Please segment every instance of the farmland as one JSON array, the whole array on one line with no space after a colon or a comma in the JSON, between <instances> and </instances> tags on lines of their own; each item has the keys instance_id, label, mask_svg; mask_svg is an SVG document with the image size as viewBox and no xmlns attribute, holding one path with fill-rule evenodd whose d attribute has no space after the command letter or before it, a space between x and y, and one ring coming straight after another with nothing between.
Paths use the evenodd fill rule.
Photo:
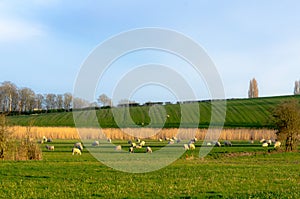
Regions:
<instances>
[{"instance_id":1,"label":"farmland","mask_svg":"<svg viewBox=\"0 0 300 199\"><path fill-rule=\"evenodd\" d=\"M187 151L177 160L170 165L162 169L148 173L135 174L118 171L104 165L95 159L85 148L81 156L71 155L71 149L76 140L54 140L55 151L47 151L42 144L43 154L43 161L3 161L0 165L0 198L95 198L99 197L108 198L222 198L300 198L300 153L278 153L274 151L270 153L263 149L258 141L251 145L247 142L233 141L233 147L216 147L204 158L198 158L199 148L202 142L196 142L196 151ZM146 140L155 152L167 142L161 142ZM121 144L126 151L129 146L126 141L115 140L113 144ZM137 153L144 153L146 149L140 149ZM125 157L134 154L124 153Z\"/></svg>"},{"instance_id":2,"label":"farmland","mask_svg":"<svg viewBox=\"0 0 300 199\"><path fill-rule=\"evenodd\" d=\"M98 120L97 124L89 122L93 120L90 115L87 114L88 111L78 111L77 115L85 117L85 124L81 127L98 127L98 122L102 128L116 128L120 127L115 120L116 118L121 117L122 127L136 127L134 126L154 128L159 127L170 128L187 127L194 126L201 128L207 128L211 121L212 101L203 101L201 102L197 102L199 106L200 117L198 117L197 112L194 111L195 104L184 104L189 116L186 121L181 121L181 104L169 104L165 105L161 108L155 108L148 106L130 107L128 112L124 112L124 108L100 109L96 111L97 118ZM247 128L273 128L272 112L279 103L291 99L296 99L300 101L300 95L296 96L287 96L271 97L248 99L232 99L226 100L227 107L224 128L231 128L242 127ZM9 121L12 126L18 125L27 126L33 122L33 126L75 127L72 112L62 112L60 113L53 113L33 115L28 115L12 116L8 117ZM165 119L164 115L169 115L169 117ZM132 119L134 124L129 121ZM213 103L218 103L218 101Z\"/></svg>"}]
</instances>

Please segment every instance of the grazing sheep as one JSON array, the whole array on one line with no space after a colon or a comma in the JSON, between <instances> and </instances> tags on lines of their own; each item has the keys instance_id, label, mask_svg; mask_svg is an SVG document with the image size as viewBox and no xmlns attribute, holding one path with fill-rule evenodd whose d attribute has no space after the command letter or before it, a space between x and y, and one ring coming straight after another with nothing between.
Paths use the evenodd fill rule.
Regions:
<instances>
[{"instance_id":1,"label":"grazing sheep","mask_svg":"<svg viewBox=\"0 0 300 199\"><path fill-rule=\"evenodd\" d=\"M269 144L265 142L265 143L262 144L262 147L268 147L269 145Z\"/></svg>"},{"instance_id":2,"label":"grazing sheep","mask_svg":"<svg viewBox=\"0 0 300 199\"><path fill-rule=\"evenodd\" d=\"M46 145L46 149L49 150L54 151L54 146L50 146Z\"/></svg>"},{"instance_id":3,"label":"grazing sheep","mask_svg":"<svg viewBox=\"0 0 300 199\"><path fill-rule=\"evenodd\" d=\"M268 140L267 141L268 145L271 145L272 144L272 140L270 139Z\"/></svg>"},{"instance_id":4,"label":"grazing sheep","mask_svg":"<svg viewBox=\"0 0 300 199\"><path fill-rule=\"evenodd\" d=\"M138 143L140 143L141 142L139 138L137 138L136 141Z\"/></svg>"},{"instance_id":5,"label":"grazing sheep","mask_svg":"<svg viewBox=\"0 0 300 199\"><path fill-rule=\"evenodd\" d=\"M178 138L174 136L171 138L175 141L179 140L178 139Z\"/></svg>"},{"instance_id":6,"label":"grazing sheep","mask_svg":"<svg viewBox=\"0 0 300 199\"><path fill-rule=\"evenodd\" d=\"M48 137L47 142L52 142L52 140L53 139L49 138Z\"/></svg>"},{"instance_id":7,"label":"grazing sheep","mask_svg":"<svg viewBox=\"0 0 300 199\"><path fill-rule=\"evenodd\" d=\"M109 138L107 138L107 141L110 143L113 141Z\"/></svg>"},{"instance_id":8,"label":"grazing sheep","mask_svg":"<svg viewBox=\"0 0 300 199\"><path fill-rule=\"evenodd\" d=\"M276 141L274 145L274 148L279 148L281 146L281 142L280 141Z\"/></svg>"},{"instance_id":9,"label":"grazing sheep","mask_svg":"<svg viewBox=\"0 0 300 199\"><path fill-rule=\"evenodd\" d=\"M188 146L190 150L195 150L195 145L191 143L188 145Z\"/></svg>"},{"instance_id":10,"label":"grazing sheep","mask_svg":"<svg viewBox=\"0 0 300 199\"><path fill-rule=\"evenodd\" d=\"M224 144L226 146L227 146L231 147L232 145L233 144L229 141L225 141Z\"/></svg>"},{"instance_id":11,"label":"grazing sheep","mask_svg":"<svg viewBox=\"0 0 300 199\"><path fill-rule=\"evenodd\" d=\"M265 139L261 139L260 142L261 143L265 142Z\"/></svg>"},{"instance_id":12,"label":"grazing sheep","mask_svg":"<svg viewBox=\"0 0 300 199\"><path fill-rule=\"evenodd\" d=\"M47 139L44 135L42 139L44 141L42 142L47 142Z\"/></svg>"},{"instance_id":13,"label":"grazing sheep","mask_svg":"<svg viewBox=\"0 0 300 199\"><path fill-rule=\"evenodd\" d=\"M141 141L139 145L141 146L145 146L145 141Z\"/></svg>"},{"instance_id":14,"label":"grazing sheep","mask_svg":"<svg viewBox=\"0 0 300 199\"><path fill-rule=\"evenodd\" d=\"M254 140L249 140L249 144L253 144L254 142Z\"/></svg>"},{"instance_id":15,"label":"grazing sheep","mask_svg":"<svg viewBox=\"0 0 300 199\"><path fill-rule=\"evenodd\" d=\"M171 139L167 137L166 138L165 136L165 140L168 141Z\"/></svg>"},{"instance_id":16,"label":"grazing sheep","mask_svg":"<svg viewBox=\"0 0 300 199\"><path fill-rule=\"evenodd\" d=\"M130 147L129 150L130 153L134 153L134 148L132 147Z\"/></svg>"},{"instance_id":17,"label":"grazing sheep","mask_svg":"<svg viewBox=\"0 0 300 199\"><path fill-rule=\"evenodd\" d=\"M92 146L96 147L94 146L99 146L99 141L95 141L92 143Z\"/></svg>"},{"instance_id":18,"label":"grazing sheep","mask_svg":"<svg viewBox=\"0 0 300 199\"><path fill-rule=\"evenodd\" d=\"M77 154L77 155L81 155L81 150L77 148L74 147L72 150L72 155Z\"/></svg>"},{"instance_id":19,"label":"grazing sheep","mask_svg":"<svg viewBox=\"0 0 300 199\"><path fill-rule=\"evenodd\" d=\"M164 141L160 138L157 140L160 142Z\"/></svg>"},{"instance_id":20,"label":"grazing sheep","mask_svg":"<svg viewBox=\"0 0 300 199\"><path fill-rule=\"evenodd\" d=\"M38 144L43 144L44 143L43 140L38 140Z\"/></svg>"},{"instance_id":21,"label":"grazing sheep","mask_svg":"<svg viewBox=\"0 0 300 199\"><path fill-rule=\"evenodd\" d=\"M221 143L217 141L215 144L216 145L214 146L221 147Z\"/></svg>"},{"instance_id":22,"label":"grazing sheep","mask_svg":"<svg viewBox=\"0 0 300 199\"><path fill-rule=\"evenodd\" d=\"M131 144L132 145L130 146L135 148L137 146L136 143L132 142Z\"/></svg>"},{"instance_id":23,"label":"grazing sheep","mask_svg":"<svg viewBox=\"0 0 300 199\"><path fill-rule=\"evenodd\" d=\"M184 146L183 144L184 150L189 150L189 148L188 144L184 144Z\"/></svg>"},{"instance_id":24,"label":"grazing sheep","mask_svg":"<svg viewBox=\"0 0 300 199\"><path fill-rule=\"evenodd\" d=\"M78 142L74 144L74 148L78 148L81 152L83 149L83 147L81 143L79 142Z\"/></svg>"},{"instance_id":25,"label":"grazing sheep","mask_svg":"<svg viewBox=\"0 0 300 199\"><path fill-rule=\"evenodd\" d=\"M212 146L211 142L209 142L208 141L207 146Z\"/></svg>"},{"instance_id":26,"label":"grazing sheep","mask_svg":"<svg viewBox=\"0 0 300 199\"><path fill-rule=\"evenodd\" d=\"M168 143L169 144L174 144L174 142L171 138Z\"/></svg>"},{"instance_id":27,"label":"grazing sheep","mask_svg":"<svg viewBox=\"0 0 300 199\"><path fill-rule=\"evenodd\" d=\"M139 145L138 145L134 148L141 149L143 147Z\"/></svg>"},{"instance_id":28,"label":"grazing sheep","mask_svg":"<svg viewBox=\"0 0 300 199\"><path fill-rule=\"evenodd\" d=\"M148 146L146 149L147 154L148 153L152 153L152 149Z\"/></svg>"},{"instance_id":29,"label":"grazing sheep","mask_svg":"<svg viewBox=\"0 0 300 199\"><path fill-rule=\"evenodd\" d=\"M121 145L117 145L115 148L116 152L117 151L123 150L122 149Z\"/></svg>"}]
</instances>

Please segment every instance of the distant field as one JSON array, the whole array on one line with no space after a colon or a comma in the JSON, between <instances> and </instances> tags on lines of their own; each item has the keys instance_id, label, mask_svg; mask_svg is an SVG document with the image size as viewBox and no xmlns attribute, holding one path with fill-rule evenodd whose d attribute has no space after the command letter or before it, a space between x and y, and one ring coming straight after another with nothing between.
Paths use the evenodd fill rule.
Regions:
<instances>
[{"instance_id":1,"label":"distant field","mask_svg":"<svg viewBox=\"0 0 300 199\"><path fill-rule=\"evenodd\" d=\"M227 147L215 148L203 159L198 158L200 142L196 144L196 151L186 151L177 161L162 169L148 173L134 174L121 172L108 167L99 162L85 149L81 156L71 156L71 149L75 140L54 140L55 151L47 151L42 144L43 154L43 161L0 161L0 198L126 198L261 198L300 198L300 153L269 153L261 147L259 143L251 145L246 142L233 142L233 147ZM166 141L162 143L146 140L154 151L165 145ZM126 151L129 145L124 141L115 140L115 144L121 144ZM141 149L137 152L144 153L146 149ZM124 152L124 156L133 155ZM129 167L135 166L128 163Z\"/></svg>"},{"instance_id":2,"label":"distant field","mask_svg":"<svg viewBox=\"0 0 300 199\"><path fill-rule=\"evenodd\" d=\"M281 102L291 99L296 99L300 101L300 95L297 96L287 96L271 97L251 99L235 99L227 100L227 109L225 123L225 128L234 128L238 127L255 128L273 128L272 117L272 110ZM179 104L172 104L163 106L164 109L152 109L151 115L153 119L151 122L149 115L150 106L134 107L130 107L130 115L121 113L121 108L115 108L116 114L117 117L121 117L121 121L123 122L123 127L134 127L129 123L129 119L132 119L136 125L142 126L146 126L150 128L160 127L169 128L178 128L181 121L181 110ZM62 113L54 113L35 115L23 116L8 116L10 124L14 126L16 125L27 126L32 120L34 126L54 126L75 127L72 112L66 112ZM96 111L99 122L102 128L118 128L113 116L112 109L101 109ZM198 102L200 111L199 128L206 128L210 125L211 111L211 102L208 101ZM189 113L190 119L188 119L182 123L182 127L189 127L194 124L193 118L198 118L193 109L192 106L186 105ZM78 113L86 115L86 120L85 127L96 127L94 124L90 123L91 119L85 111ZM166 118L163 110L170 117Z\"/></svg>"}]
</instances>

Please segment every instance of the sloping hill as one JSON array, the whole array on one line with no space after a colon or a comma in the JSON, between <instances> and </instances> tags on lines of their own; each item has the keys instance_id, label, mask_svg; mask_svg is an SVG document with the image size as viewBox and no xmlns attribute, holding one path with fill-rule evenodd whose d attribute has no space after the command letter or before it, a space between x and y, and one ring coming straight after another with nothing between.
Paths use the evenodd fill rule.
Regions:
<instances>
[{"instance_id":1,"label":"sloping hill","mask_svg":"<svg viewBox=\"0 0 300 199\"><path fill-rule=\"evenodd\" d=\"M115 121L115 118L122 122L122 127L133 127L135 125L153 127L158 127L173 128L179 127L181 120L181 111L180 104L169 104L162 107L143 106L137 107L131 107L128 112L123 112L125 108L101 109L96 111L98 120L102 128L117 128L118 126ZM227 104L226 118L224 126L229 128L236 127L249 127L253 128L272 127L272 111L279 103L292 99L296 99L300 101L300 95L296 96L287 96L269 97L250 99L232 99L226 100ZM62 113L53 113L34 115L9 116L8 118L11 125L16 125L27 126L32 120L35 126L62 126L75 127L72 112L64 112ZM198 103L200 111L200 118L198 127L205 128L209 126L211 115L211 101L203 101ZM195 118L198 118L193 104L186 104L185 106L188 113L182 127L190 127L195 125ZM76 113L80 115L85 114L85 126L90 127L97 127L91 123L91 119L87 111L81 111ZM134 125L130 121L134 121Z\"/></svg>"}]
</instances>

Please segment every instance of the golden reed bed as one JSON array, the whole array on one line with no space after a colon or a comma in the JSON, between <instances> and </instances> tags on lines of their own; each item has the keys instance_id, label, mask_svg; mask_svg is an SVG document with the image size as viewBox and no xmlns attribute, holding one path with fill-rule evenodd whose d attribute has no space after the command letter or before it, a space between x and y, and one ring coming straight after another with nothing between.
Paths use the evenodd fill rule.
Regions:
<instances>
[{"instance_id":1,"label":"golden reed bed","mask_svg":"<svg viewBox=\"0 0 300 199\"><path fill-rule=\"evenodd\" d=\"M163 129L141 128L128 128L123 131L121 129L111 128L100 129L92 128L80 128L80 129L68 127L29 127L15 126L10 128L11 132L13 132L13 137L18 139L23 138L28 134L31 138L37 139L41 139L44 135L48 138L57 139L104 139L108 138L115 139L125 139L123 140L132 139L135 137L155 139L168 137L170 138L174 136L180 137L182 139L190 139L196 130L196 137L201 140L204 140L207 133L207 129L180 129L180 136L178 136L178 129L175 128L171 129ZM223 129L219 138L221 140L248 140L252 138L254 140L258 140L263 138L267 139L272 138L276 138L275 130L265 129L250 129L240 128L238 129ZM214 137L209 137L206 139L211 139ZM80 136L78 132L78 131L80 131Z\"/></svg>"}]
</instances>

